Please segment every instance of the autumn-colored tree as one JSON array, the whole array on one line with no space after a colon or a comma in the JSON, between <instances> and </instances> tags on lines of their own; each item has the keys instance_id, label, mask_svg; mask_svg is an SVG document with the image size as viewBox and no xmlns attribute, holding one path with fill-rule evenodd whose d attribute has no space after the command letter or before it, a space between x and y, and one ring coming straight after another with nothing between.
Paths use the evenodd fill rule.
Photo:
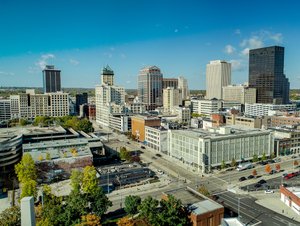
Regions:
<instances>
[{"instance_id":1,"label":"autumn-colored tree","mask_svg":"<svg viewBox=\"0 0 300 226\"><path fill-rule=\"evenodd\" d=\"M236 167L237 165L237 163L235 159L233 158L232 157L231 165L232 167Z\"/></svg>"},{"instance_id":2,"label":"autumn-colored tree","mask_svg":"<svg viewBox=\"0 0 300 226\"><path fill-rule=\"evenodd\" d=\"M98 186L98 181L96 175L97 174L96 170L94 166L87 166L84 168L82 181L82 185L81 187L83 192L91 194L94 190L95 191Z\"/></svg>"},{"instance_id":3,"label":"autumn-colored tree","mask_svg":"<svg viewBox=\"0 0 300 226\"><path fill-rule=\"evenodd\" d=\"M252 171L252 175L255 176L257 175L257 171L255 169Z\"/></svg>"},{"instance_id":4,"label":"autumn-colored tree","mask_svg":"<svg viewBox=\"0 0 300 226\"><path fill-rule=\"evenodd\" d=\"M117 225L120 226L134 226L135 224L134 225L134 221L133 219L128 217L129 216L126 216L118 220Z\"/></svg>"},{"instance_id":5,"label":"autumn-colored tree","mask_svg":"<svg viewBox=\"0 0 300 226\"><path fill-rule=\"evenodd\" d=\"M281 167L279 163L278 162L275 166L276 170L279 171L280 171Z\"/></svg>"},{"instance_id":6,"label":"autumn-colored tree","mask_svg":"<svg viewBox=\"0 0 300 226\"><path fill-rule=\"evenodd\" d=\"M201 185L198 190L199 192L199 193L203 194L203 195L208 197L209 195L210 197L210 193L205 185Z\"/></svg>"},{"instance_id":7,"label":"autumn-colored tree","mask_svg":"<svg viewBox=\"0 0 300 226\"><path fill-rule=\"evenodd\" d=\"M98 216L94 214L88 214L81 217L81 222L80 224L76 224L76 226L101 226L101 218Z\"/></svg>"},{"instance_id":8,"label":"autumn-colored tree","mask_svg":"<svg viewBox=\"0 0 300 226\"><path fill-rule=\"evenodd\" d=\"M38 160L41 161L43 160L43 156L41 154L38 156Z\"/></svg>"},{"instance_id":9,"label":"autumn-colored tree","mask_svg":"<svg viewBox=\"0 0 300 226\"><path fill-rule=\"evenodd\" d=\"M23 156L21 161L16 165L15 166L15 171L17 175L19 182L22 182L20 183L30 180L36 180L37 176L36 168L35 165L34 161L32 157L29 153L25 153Z\"/></svg>"},{"instance_id":10,"label":"autumn-colored tree","mask_svg":"<svg viewBox=\"0 0 300 226\"><path fill-rule=\"evenodd\" d=\"M20 207L18 206L12 206L14 207L10 207L4 210L0 213L0 225L3 226L17 226L21 225L21 218Z\"/></svg>"},{"instance_id":11,"label":"autumn-colored tree","mask_svg":"<svg viewBox=\"0 0 300 226\"><path fill-rule=\"evenodd\" d=\"M299 164L297 160L294 160L293 164L294 166L298 166Z\"/></svg>"},{"instance_id":12,"label":"autumn-colored tree","mask_svg":"<svg viewBox=\"0 0 300 226\"><path fill-rule=\"evenodd\" d=\"M272 169L270 165L268 163L265 167L265 171L268 173L270 173Z\"/></svg>"},{"instance_id":13,"label":"autumn-colored tree","mask_svg":"<svg viewBox=\"0 0 300 226\"><path fill-rule=\"evenodd\" d=\"M51 160L51 155L48 151L46 154L46 160Z\"/></svg>"}]
</instances>

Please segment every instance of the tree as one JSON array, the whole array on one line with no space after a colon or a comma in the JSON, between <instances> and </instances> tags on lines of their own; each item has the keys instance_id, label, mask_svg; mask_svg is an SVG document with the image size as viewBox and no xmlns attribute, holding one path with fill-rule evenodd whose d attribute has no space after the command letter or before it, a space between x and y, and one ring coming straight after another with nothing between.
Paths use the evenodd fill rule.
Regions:
<instances>
[{"instance_id":1,"label":"tree","mask_svg":"<svg viewBox=\"0 0 300 226\"><path fill-rule=\"evenodd\" d=\"M224 160L222 160L221 167L221 169L225 169L226 168L226 164Z\"/></svg>"},{"instance_id":2,"label":"tree","mask_svg":"<svg viewBox=\"0 0 300 226\"><path fill-rule=\"evenodd\" d=\"M135 223L133 219L128 217L129 216L126 216L118 220L117 225L120 226L132 226L136 225L133 223Z\"/></svg>"},{"instance_id":3,"label":"tree","mask_svg":"<svg viewBox=\"0 0 300 226\"><path fill-rule=\"evenodd\" d=\"M71 173L70 180L71 178L71 184L72 190L80 192L78 191L80 191L81 183L83 175L82 172L77 169L73 169Z\"/></svg>"},{"instance_id":4,"label":"tree","mask_svg":"<svg viewBox=\"0 0 300 226\"><path fill-rule=\"evenodd\" d=\"M255 169L252 171L252 175L255 176L257 175L257 171Z\"/></svg>"},{"instance_id":5,"label":"tree","mask_svg":"<svg viewBox=\"0 0 300 226\"><path fill-rule=\"evenodd\" d=\"M205 185L201 185L198 190L199 192L200 193L205 196L209 197L210 195L210 193Z\"/></svg>"},{"instance_id":6,"label":"tree","mask_svg":"<svg viewBox=\"0 0 300 226\"><path fill-rule=\"evenodd\" d=\"M101 218L98 216L94 214L86 214L88 215L81 216L81 222L80 224L76 224L76 226L101 226Z\"/></svg>"},{"instance_id":7,"label":"tree","mask_svg":"<svg viewBox=\"0 0 300 226\"><path fill-rule=\"evenodd\" d=\"M265 167L265 171L268 173L270 173L272 169L270 165L268 163Z\"/></svg>"},{"instance_id":8,"label":"tree","mask_svg":"<svg viewBox=\"0 0 300 226\"><path fill-rule=\"evenodd\" d=\"M180 200L171 195L168 195L166 199L162 199L160 202L160 210L158 214L158 225L163 226L173 226L171 225L178 226L186 226L191 224L190 220L189 220L187 211L185 207L184 208Z\"/></svg>"},{"instance_id":9,"label":"tree","mask_svg":"<svg viewBox=\"0 0 300 226\"><path fill-rule=\"evenodd\" d=\"M275 166L276 170L279 171L280 171L281 167L279 163L278 162Z\"/></svg>"},{"instance_id":10,"label":"tree","mask_svg":"<svg viewBox=\"0 0 300 226\"><path fill-rule=\"evenodd\" d=\"M86 166L83 171L82 183L81 187L83 192L90 194L94 192L98 186L98 180L96 176L97 173L95 167L93 166Z\"/></svg>"},{"instance_id":11,"label":"tree","mask_svg":"<svg viewBox=\"0 0 300 226\"><path fill-rule=\"evenodd\" d=\"M92 132L94 131L92 123L88 120L86 119L82 119L78 121L76 127L77 130L81 130L87 133Z\"/></svg>"},{"instance_id":12,"label":"tree","mask_svg":"<svg viewBox=\"0 0 300 226\"><path fill-rule=\"evenodd\" d=\"M146 197L141 203L138 208L140 214L139 216L143 218L148 220L148 222L152 225L157 225L157 218L158 212L159 212L157 208L159 203L156 199L154 199L150 196Z\"/></svg>"},{"instance_id":13,"label":"tree","mask_svg":"<svg viewBox=\"0 0 300 226\"><path fill-rule=\"evenodd\" d=\"M255 154L253 156L252 162L258 162L259 158L258 160L258 156L259 155Z\"/></svg>"},{"instance_id":14,"label":"tree","mask_svg":"<svg viewBox=\"0 0 300 226\"><path fill-rule=\"evenodd\" d=\"M92 212L101 217L107 210L111 205L112 207L112 203L107 197L103 191L104 190L100 187L97 187L92 194L86 194L88 195L88 199L90 202L90 207L92 211Z\"/></svg>"},{"instance_id":15,"label":"tree","mask_svg":"<svg viewBox=\"0 0 300 226\"><path fill-rule=\"evenodd\" d=\"M130 151L129 153L125 147L122 147L120 150L120 157L123 161L124 160L130 161L131 159Z\"/></svg>"},{"instance_id":16,"label":"tree","mask_svg":"<svg viewBox=\"0 0 300 226\"><path fill-rule=\"evenodd\" d=\"M233 158L232 157L231 165L232 167L236 167L237 165L237 163L235 159Z\"/></svg>"},{"instance_id":17,"label":"tree","mask_svg":"<svg viewBox=\"0 0 300 226\"><path fill-rule=\"evenodd\" d=\"M51 160L51 155L48 151L46 154L46 160Z\"/></svg>"},{"instance_id":18,"label":"tree","mask_svg":"<svg viewBox=\"0 0 300 226\"><path fill-rule=\"evenodd\" d=\"M133 215L137 213L138 211L138 207L141 203L141 197L132 195L130 195L125 198L125 208L124 208L126 212L127 213Z\"/></svg>"},{"instance_id":19,"label":"tree","mask_svg":"<svg viewBox=\"0 0 300 226\"><path fill-rule=\"evenodd\" d=\"M19 120L19 124L22 126L24 126L28 124L28 120L21 118Z\"/></svg>"},{"instance_id":20,"label":"tree","mask_svg":"<svg viewBox=\"0 0 300 226\"><path fill-rule=\"evenodd\" d=\"M274 159L275 157L275 153L273 151L270 156L270 159Z\"/></svg>"},{"instance_id":21,"label":"tree","mask_svg":"<svg viewBox=\"0 0 300 226\"><path fill-rule=\"evenodd\" d=\"M265 161L267 159L266 156L265 152L264 152L261 158L262 161Z\"/></svg>"},{"instance_id":22,"label":"tree","mask_svg":"<svg viewBox=\"0 0 300 226\"><path fill-rule=\"evenodd\" d=\"M41 154L38 156L38 160L41 161L43 160L43 156Z\"/></svg>"},{"instance_id":23,"label":"tree","mask_svg":"<svg viewBox=\"0 0 300 226\"><path fill-rule=\"evenodd\" d=\"M21 218L20 207L18 206L14 206L6 209L0 213L0 225L10 226L20 226L21 224Z\"/></svg>"},{"instance_id":24,"label":"tree","mask_svg":"<svg viewBox=\"0 0 300 226\"><path fill-rule=\"evenodd\" d=\"M22 182L30 180L36 180L37 176L36 169L34 161L29 153L25 153L23 156L21 161L16 165L15 166L15 171L17 175L19 182L23 183Z\"/></svg>"},{"instance_id":25,"label":"tree","mask_svg":"<svg viewBox=\"0 0 300 226\"><path fill-rule=\"evenodd\" d=\"M36 181L30 179L21 183L21 192L20 199L22 199L24 197L31 196L36 197L37 193L37 186L36 188L37 184Z\"/></svg>"},{"instance_id":26,"label":"tree","mask_svg":"<svg viewBox=\"0 0 300 226\"><path fill-rule=\"evenodd\" d=\"M294 160L293 165L295 167L297 167L299 164L297 160Z\"/></svg>"}]
</instances>

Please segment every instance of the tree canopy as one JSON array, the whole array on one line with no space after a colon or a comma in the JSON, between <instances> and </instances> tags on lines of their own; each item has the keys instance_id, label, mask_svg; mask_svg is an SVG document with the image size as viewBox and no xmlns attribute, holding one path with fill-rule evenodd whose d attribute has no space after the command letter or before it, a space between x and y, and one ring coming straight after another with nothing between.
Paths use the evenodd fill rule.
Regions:
<instances>
[{"instance_id":1,"label":"tree canopy","mask_svg":"<svg viewBox=\"0 0 300 226\"><path fill-rule=\"evenodd\" d=\"M132 215L137 213L138 211L138 207L141 203L141 198L138 196L130 195L125 198L125 208L124 208L126 212L127 213Z\"/></svg>"}]
</instances>

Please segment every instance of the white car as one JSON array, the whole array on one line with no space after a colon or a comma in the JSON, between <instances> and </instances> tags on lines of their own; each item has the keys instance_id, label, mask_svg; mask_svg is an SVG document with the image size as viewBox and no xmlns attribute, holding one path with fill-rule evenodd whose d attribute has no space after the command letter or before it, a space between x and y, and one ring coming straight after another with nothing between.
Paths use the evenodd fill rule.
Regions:
<instances>
[{"instance_id":1,"label":"white car","mask_svg":"<svg viewBox=\"0 0 300 226\"><path fill-rule=\"evenodd\" d=\"M158 170L158 173L161 175L165 173L161 170Z\"/></svg>"},{"instance_id":2,"label":"white car","mask_svg":"<svg viewBox=\"0 0 300 226\"><path fill-rule=\"evenodd\" d=\"M275 192L272 190L265 190L265 194L271 194Z\"/></svg>"}]
</instances>

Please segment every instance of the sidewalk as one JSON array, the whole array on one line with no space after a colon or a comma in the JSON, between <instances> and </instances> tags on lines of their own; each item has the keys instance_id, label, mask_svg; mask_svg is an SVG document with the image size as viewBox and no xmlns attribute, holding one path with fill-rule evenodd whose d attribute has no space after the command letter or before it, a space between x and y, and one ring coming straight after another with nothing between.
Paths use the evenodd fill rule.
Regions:
<instances>
[{"instance_id":1,"label":"sidewalk","mask_svg":"<svg viewBox=\"0 0 300 226\"><path fill-rule=\"evenodd\" d=\"M250 194L254 197L257 198L256 203L277 213L297 221L300 222L300 215L299 215L292 210L291 208L286 205L280 200L280 196L278 192L273 193L275 194L270 194L258 193L258 192L255 194Z\"/></svg>"}]
</instances>

